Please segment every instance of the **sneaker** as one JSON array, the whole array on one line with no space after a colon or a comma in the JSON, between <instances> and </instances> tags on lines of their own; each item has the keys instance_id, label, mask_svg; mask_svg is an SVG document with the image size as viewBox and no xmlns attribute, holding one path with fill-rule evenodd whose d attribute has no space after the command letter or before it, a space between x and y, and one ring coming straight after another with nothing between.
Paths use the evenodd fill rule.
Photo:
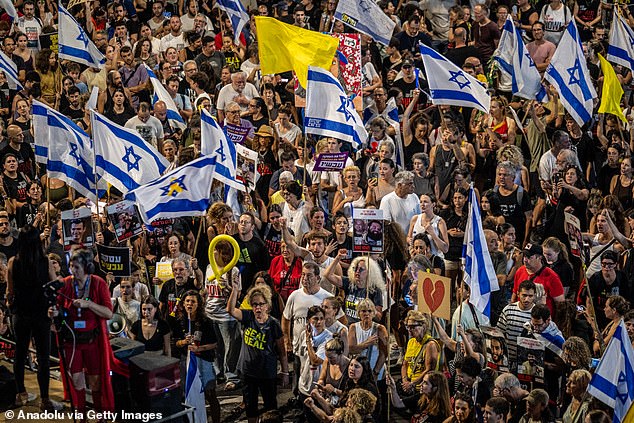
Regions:
<instances>
[{"instance_id":1,"label":"sneaker","mask_svg":"<svg viewBox=\"0 0 634 423\"><path fill-rule=\"evenodd\" d=\"M62 403L48 399L41 401L40 408L41 411L47 411L51 412L55 411L59 411L63 410L64 407Z\"/></svg>"}]
</instances>

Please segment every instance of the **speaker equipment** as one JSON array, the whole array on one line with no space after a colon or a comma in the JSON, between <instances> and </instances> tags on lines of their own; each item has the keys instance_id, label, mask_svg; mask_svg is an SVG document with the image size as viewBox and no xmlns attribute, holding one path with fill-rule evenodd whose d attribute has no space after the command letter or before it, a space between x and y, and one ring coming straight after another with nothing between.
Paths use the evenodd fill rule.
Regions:
<instances>
[{"instance_id":1,"label":"speaker equipment","mask_svg":"<svg viewBox=\"0 0 634 423\"><path fill-rule=\"evenodd\" d=\"M184 409L181 403L182 393L180 375L179 359L147 352L130 358L130 388L133 393L132 404L133 410L137 412L160 412L165 416L176 413Z\"/></svg>"},{"instance_id":2,"label":"speaker equipment","mask_svg":"<svg viewBox=\"0 0 634 423\"><path fill-rule=\"evenodd\" d=\"M144 353L145 349L145 345L140 342L126 338L117 337L110 339L110 343L115 357L120 360L127 364L129 363L129 359L134 356Z\"/></svg>"},{"instance_id":3,"label":"speaker equipment","mask_svg":"<svg viewBox=\"0 0 634 423\"><path fill-rule=\"evenodd\" d=\"M112 318L107 321L107 325L109 334L114 336L118 335L124 331L126 326L125 320L122 315L117 314L113 314Z\"/></svg>"}]
</instances>

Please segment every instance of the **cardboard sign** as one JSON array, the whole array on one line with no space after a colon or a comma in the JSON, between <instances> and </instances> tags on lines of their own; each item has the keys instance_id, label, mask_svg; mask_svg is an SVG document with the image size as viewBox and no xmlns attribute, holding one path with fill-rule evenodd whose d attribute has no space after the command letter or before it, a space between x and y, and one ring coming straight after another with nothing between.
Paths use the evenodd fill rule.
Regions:
<instances>
[{"instance_id":1,"label":"cardboard sign","mask_svg":"<svg viewBox=\"0 0 634 423\"><path fill-rule=\"evenodd\" d=\"M383 211L378 209L361 209L353 208L353 252L383 253L383 230L384 226L383 215Z\"/></svg>"},{"instance_id":2,"label":"cardboard sign","mask_svg":"<svg viewBox=\"0 0 634 423\"><path fill-rule=\"evenodd\" d=\"M341 171L344 169L348 154L346 151L341 153L322 153L318 155L313 171Z\"/></svg>"},{"instance_id":3,"label":"cardboard sign","mask_svg":"<svg viewBox=\"0 0 634 423\"><path fill-rule=\"evenodd\" d=\"M451 320L450 300L451 279L427 272L419 271L418 276L417 290L418 298L418 310L446 320Z\"/></svg>"},{"instance_id":4,"label":"cardboard sign","mask_svg":"<svg viewBox=\"0 0 634 423\"><path fill-rule=\"evenodd\" d=\"M141 233L143 229L142 221L134 202L125 200L109 206L107 208L108 218L115 230L115 235L118 241L121 242Z\"/></svg>"},{"instance_id":5,"label":"cardboard sign","mask_svg":"<svg viewBox=\"0 0 634 423\"><path fill-rule=\"evenodd\" d=\"M544 356L545 348L543 343L538 340L530 338L518 337L517 350L517 376L524 389L531 390L539 387L543 387L544 381Z\"/></svg>"},{"instance_id":6,"label":"cardboard sign","mask_svg":"<svg viewBox=\"0 0 634 423\"><path fill-rule=\"evenodd\" d=\"M131 256L129 247L113 247L97 244L97 249L100 267L105 273L112 273L115 277L130 276L131 272L130 258Z\"/></svg>"},{"instance_id":7,"label":"cardboard sign","mask_svg":"<svg viewBox=\"0 0 634 423\"><path fill-rule=\"evenodd\" d=\"M237 161L236 172L236 180L240 181L246 184L249 190L254 190L259 176L257 170L258 153L239 144L236 144L236 157Z\"/></svg>"},{"instance_id":8,"label":"cardboard sign","mask_svg":"<svg viewBox=\"0 0 634 423\"><path fill-rule=\"evenodd\" d=\"M86 207L82 207L71 210L63 211L61 215L63 228L62 232L64 245L64 250L69 250L74 246L79 246L80 248L91 247L94 242L94 238L92 220L92 214L90 209Z\"/></svg>"}]
</instances>

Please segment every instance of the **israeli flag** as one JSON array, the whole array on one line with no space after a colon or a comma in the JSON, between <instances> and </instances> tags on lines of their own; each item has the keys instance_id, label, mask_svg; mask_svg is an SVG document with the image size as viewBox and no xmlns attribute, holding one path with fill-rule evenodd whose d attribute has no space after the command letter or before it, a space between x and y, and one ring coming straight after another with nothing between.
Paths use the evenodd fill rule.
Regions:
<instances>
[{"instance_id":1,"label":"israeli flag","mask_svg":"<svg viewBox=\"0 0 634 423\"><path fill-rule=\"evenodd\" d=\"M234 34L234 43L239 46L240 36L244 27L249 21L249 15L240 0L217 0L217 6L222 10L226 12L231 21Z\"/></svg>"},{"instance_id":2,"label":"israeli flag","mask_svg":"<svg viewBox=\"0 0 634 423\"><path fill-rule=\"evenodd\" d=\"M512 82L512 93L517 96L530 100L536 99L543 102L548 100L546 91L541 82L541 77L522 39L520 30L515 27L511 15L509 15L504 25L501 38L497 49L494 53L494 58L497 62L500 70L511 78Z\"/></svg>"},{"instance_id":3,"label":"israeli flag","mask_svg":"<svg viewBox=\"0 0 634 423\"><path fill-rule=\"evenodd\" d=\"M339 81L329 72L321 68L309 66L306 94L306 105L304 123L306 133L335 138L349 142L356 146L360 145L368 139L368 134L363 125L363 121L355 109L351 98L347 96Z\"/></svg>"},{"instance_id":4,"label":"israeli flag","mask_svg":"<svg viewBox=\"0 0 634 423\"><path fill-rule=\"evenodd\" d=\"M0 70L6 75L8 84L10 89L15 90L22 90L23 88L18 78L18 73L17 66L4 52L0 51Z\"/></svg>"},{"instance_id":5,"label":"israeli flag","mask_svg":"<svg viewBox=\"0 0 634 423\"><path fill-rule=\"evenodd\" d=\"M95 68L103 68L106 62L106 58L98 49L90 39L84 30L69 12L59 4L59 34L58 38L60 59L65 59L86 65Z\"/></svg>"},{"instance_id":6,"label":"israeli flag","mask_svg":"<svg viewBox=\"0 0 634 423\"><path fill-rule=\"evenodd\" d=\"M565 31L545 73L545 79L555 86L560 95L561 102L576 122L581 126L592 118L593 100L597 95L590 78L582 48L581 41L574 20L571 20Z\"/></svg>"},{"instance_id":7,"label":"israeli flag","mask_svg":"<svg viewBox=\"0 0 634 423\"><path fill-rule=\"evenodd\" d=\"M613 423L625 422L624 418L634 400L634 351L622 318L620 323L601 358L588 387L587 392L614 410Z\"/></svg>"},{"instance_id":8,"label":"israeli flag","mask_svg":"<svg viewBox=\"0 0 634 423\"><path fill-rule=\"evenodd\" d=\"M614 63L619 64L633 71L634 71L634 31L616 8L614 13L614 17L609 35L609 42L606 59Z\"/></svg>"},{"instance_id":9,"label":"israeli flag","mask_svg":"<svg viewBox=\"0 0 634 423\"><path fill-rule=\"evenodd\" d=\"M395 131L395 161L398 166L403 167L405 166L405 159L403 147L402 137L400 129L399 116L398 109L396 105L396 101L394 97L392 97L386 102L386 107L381 115L386 121Z\"/></svg>"},{"instance_id":10,"label":"israeli flag","mask_svg":"<svg viewBox=\"0 0 634 423\"><path fill-rule=\"evenodd\" d=\"M154 90L153 103L154 104L159 101L165 102L167 109L167 119L182 130L186 129L186 124L179 112L175 102L171 96L151 69L151 68L144 64L151 82Z\"/></svg>"},{"instance_id":11,"label":"israeli flag","mask_svg":"<svg viewBox=\"0 0 634 423\"><path fill-rule=\"evenodd\" d=\"M476 79L465 72L443 56L431 48L421 44L420 49L424 65L431 94L431 100L434 105L451 105L475 108L488 114L490 105L490 97L485 87Z\"/></svg>"},{"instance_id":12,"label":"israeli flag","mask_svg":"<svg viewBox=\"0 0 634 423\"><path fill-rule=\"evenodd\" d=\"M393 33L396 23L388 16L383 11L376 1L364 0L340 0L335 11L334 18L343 22L347 25L356 30L371 37L376 41L387 46Z\"/></svg>"},{"instance_id":13,"label":"israeli flag","mask_svg":"<svg viewBox=\"0 0 634 423\"><path fill-rule=\"evenodd\" d=\"M201 216L205 214L210 202L211 188L215 173L216 156L203 156L185 165L179 167L165 175L128 193L126 199L137 202L142 220L147 224L159 218L172 218L186 216Z\"/></svg>"},{"instance_id":14,"label":"israeli flag","mask_svg":"<svg viewBox=\"0 0 634 423\"><path fill-rule=\"evenodd\" d=\"M170 164L167 159L141 138L135 130L121 127L95 111L92 111L92 132L95 145L96 167L99 174L108 182L124 194L159 177L167 168Z\"/></svg>"},{"instance_id":15,"label":"israeli flag","mask_svg":"<svg viewBox=\"0 0 634 423\"><path fill-rule=\"evenodd\" d=\"M0 7L5 10L5 11L12 19L14 21L18 19L18 14L13 4L12 0L0 0Z\"/></svg>"},{"instance_id":16,"label":"israeli flag","mask_svg":"<svg viewBox=\"0 0 634 423\"><path fill-rule=\"evenodd\" d=\"M244 191L245 187L244 184L236 180L236 170L237 156L235 144L228 140L224 132L218 125L216 121L206 109L201 109L201 155L216 155L216 179L231 187Z\"/></svg>"},{"instance_id":17,"label":"israeli flag","mask_svg":"<svg viewBox=\"0 0 634 423\"><path fill-rule=\"evenodd\" d=\"M94 159L91 138L73 122L65 116L41 102L33 99L33 123L36 142L36 161L46 164L48 176L62 180L82 195L96 202L95 188ZM49 145L42 145L41 140L49 141Z\"/></svg>"},{"instance_id":18,"label":"israeli flag","mask_svg":"<svg viewBox=\"0 0 634 423\"><path fill-rule=\"evenodd\" d=\"M188 415L190 423L197 423L206 422L207 420L205 405L205 401L204 388L202 384L201 374L198 367L198 361L200 360L193 352L189 351L186 366L187 370L185 392L185 404L195 408L194 415Z\"/></svg>"},{"instance_id":19,"label":"israeli flag","mask_svg":"<svg viewBox=\"0 0 634 423\"><path fill-rule=\"evenodd\" d=\"M469 211L463 245L462 259L464 263L464 282L470 287L471 293L469 301L476 309L488 317L490 317L490 310L491 302L490 300L491 292L499 290L498 282L495 270L489 253L487 243L483 231L481 215L477 199L473 187L471 187L469 197Z\"/></svg>"}]
</instances>

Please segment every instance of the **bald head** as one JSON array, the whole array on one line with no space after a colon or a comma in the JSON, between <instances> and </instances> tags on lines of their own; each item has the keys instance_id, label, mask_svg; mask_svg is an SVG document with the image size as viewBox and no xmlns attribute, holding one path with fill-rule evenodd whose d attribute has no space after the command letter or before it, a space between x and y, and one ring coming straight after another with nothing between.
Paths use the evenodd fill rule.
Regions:
<instances>
[{"instance_id":1,"label":"bald head","mask_svg":"<svg viewBox=\"0 0 634 423\"><path fill-rule=\"evenodd\" d=\"M466 34L465 28L459 27L454 30L454 39L465 40Z\"/></svg>"},{"instance_id":2,"label":"bald head","mask_svg":"<svg viewBox=\"0 0 634 423\"><path fill-rule=\"evenodd\" d=\"M12 143L17 144L22 143L24 137L23 136L23 131L19 126L15 125L12 124L7 127L7 135L10 143Z\"/></svg>"}]
</instances>

